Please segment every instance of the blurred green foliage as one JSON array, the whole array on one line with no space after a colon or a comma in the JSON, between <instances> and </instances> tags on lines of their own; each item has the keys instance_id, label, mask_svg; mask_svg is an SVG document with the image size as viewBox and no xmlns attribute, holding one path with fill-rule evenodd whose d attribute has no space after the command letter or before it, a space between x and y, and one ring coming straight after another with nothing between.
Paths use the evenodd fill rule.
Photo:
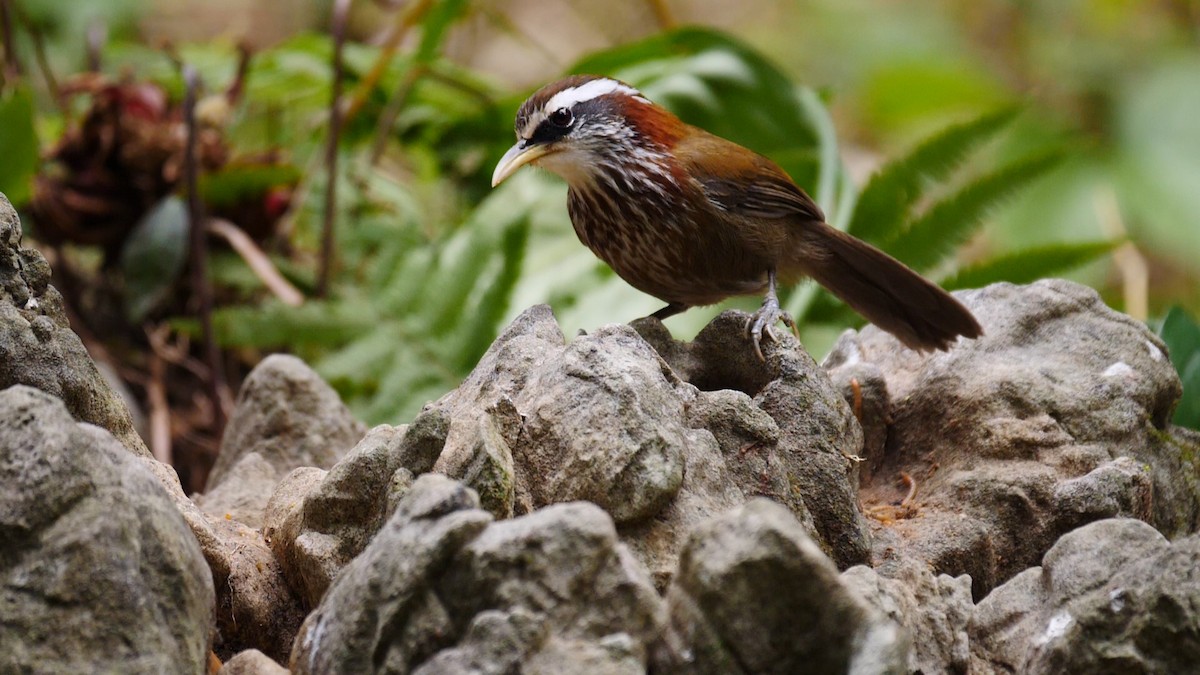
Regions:
<instances>
[{"instance_id":1,"label":"blurred green foliage","mask_svg":"<svg viewBox=\"0 0 1200 675\"><path fill-rule=\"evenodd\" d=\"M1182 308L1176 306L1169 309L1159 326L1158 334L1167 345L1172 363L1180 375L1183 388L1183 396L1176 409L1173 420L1175 424L1200 430L1200 325Z\"/></svg>"},{"instance_id":2,"label":"blurred green foliage","mask_svg":"<svg viewBox=\"0 0 1200 675\"><path fill-rule=\"evenodd\" d=\"M1135 241L1174 293L1149 298L1157 312L1173 301L1200 310L1200 223L1200 127L1193 111L1200 109L1200 59L1194 53L1195 26L1163 9L1115 0L1038 3L985 0L979 3L817 0L780 6L780 22L760 40L741 40L708 28L678 28L586 55L566 71L603 73L629 81L688 121L773 157L815 198L833 223L881 246L953 289L1064 273L1101 258L1122 240ZM512 141L512 116L525 95L445 56L446 40L479 3L441 0L417 21L418 39L389 59L379 46L355 42L346 46L346 91L361 103L340 140L339 176L327 177L320 163L332 74L332 46L327 34L302 34L254 55L243 98L225 131L239 154L283 150L291 163L270 169L234 170L204 178L203 191L214 204L279 179L298 182L287 245L271 257L296 286L311 290L325 180L339 181L338 273L332 298L290 308L260 292L219 308L215 317L218 340L230 348L293 350L311 361L368 422L401 422L463 378L507 321L532 303L549 302L567 333L649 314L662 304L629 288L579 243L568 221L562 182L524 170L493 192L488 185L492 166ZM861 320L825 293L805 284L784 296L784 303L802 322L804 343L819 356L839 331ZM182 89L177 67L158 49L134 39L116 39L105 55L109 66L160 82L177 96ZM179 58L197 67L212 90L231 80L237 63L234 46L216 41L178 46ZM52 39L82 32L81 17L29 0L25 3ZM754 308L760 299L746 298L669 319L674 334L688 338L724 306ZM246 292L256 283L227 253L214 259L213 279ZM862 155L866 147L892 158L865 180L855 180L842 157ZM1124 306L1106 265L1093 265L1075 274ZM115 17L127 16L133 1L107 0ZM1124 40L1127 27L1135 33L1168 38ZM177 317L175 327L194 331L192 317ZM68 49L54 63L80 59ZM833 84L821 91L798 83Z\"/></svg>"}]
</instances>

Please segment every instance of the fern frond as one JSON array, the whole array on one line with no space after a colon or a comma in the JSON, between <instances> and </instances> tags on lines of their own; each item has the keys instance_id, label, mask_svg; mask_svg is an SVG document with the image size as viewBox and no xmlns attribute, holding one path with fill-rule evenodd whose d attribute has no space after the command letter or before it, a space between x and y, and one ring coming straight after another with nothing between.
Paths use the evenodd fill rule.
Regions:
<instances>
[{"instance_id":1,"label":"fern frond","mask_svg":"<svg viewBox=\"0 0 1200 675\"><path fill-rule=\"evenodd\" d=\"M1064 156L1061 151L1055 150L1019 160L975 180L932 206L902 231L895 234L883 243L882 248L895 257L915 269L921 270L934 266L972 236L979 228L989 210L1026 187L1060 163Z\"/></svg>"},{"instance_id":2,"label":"fern frond","mask_svg":"<svg viewBox=\"0 0 1200 675\"><path fill-rule=\"evenodd\" d=\"M941 285L948 290L982 287L995 282L1005 281L1018 284L1031 282L1065 272L1093 261L1107 254L1124 241L1121 240L1106 240L1097 242L1063 243L1024 249L1003 255L969 266L942 280Z\"/></svg>"},{"instance_id":3,"label":"fern frond","mask_svg":"<svg viewBox=\"0 0 1200 675\"><path fill-rule=\"evenodd\" d=\"M972 150L991 138L1017 115L1018 107L1009 107L982 116L974 120L950 127L922 143L909 154L889 163L873 176L861 193L853 216L846 231L867 241L878 242L899 231L907 220L912 207L921 198L928 183L944 181L965 159Z\"/></svg>"}]
</instances>

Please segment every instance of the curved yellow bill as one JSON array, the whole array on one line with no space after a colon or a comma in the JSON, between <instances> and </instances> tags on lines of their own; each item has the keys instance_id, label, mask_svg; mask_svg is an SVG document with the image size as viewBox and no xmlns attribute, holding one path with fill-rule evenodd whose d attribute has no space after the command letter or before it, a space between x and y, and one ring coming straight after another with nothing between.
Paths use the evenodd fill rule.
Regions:
<instances>
[{"instance_id":1,"label":"curved yellow bill","mask_svg":"<svg viewBox=\"0 0 1200 675\"><path fill-rule=\"evenodd\" d=\"M523 166L532 162L550 153L548 146L541 144L527 145L527 141L522 140L509 149L500 160L494 171L492 179L492 187L497 186Z\"/></svg>"}]
</instances>

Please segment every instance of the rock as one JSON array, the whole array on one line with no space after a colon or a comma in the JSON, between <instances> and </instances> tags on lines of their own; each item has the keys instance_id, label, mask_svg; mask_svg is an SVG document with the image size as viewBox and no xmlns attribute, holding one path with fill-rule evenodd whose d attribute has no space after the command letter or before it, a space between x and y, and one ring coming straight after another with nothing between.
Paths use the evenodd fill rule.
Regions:
<instances>
[{"instance_id":1,"label":"rock","mask_svg":"<svg viewBox=\"0 0 1200 675\"><path fill-rule=\"evenodd\" d=\"M968 673L970 666L968 626L974 608L971 598L971 579L965 575L954 579L946 575L935 576L918 562L910 561L897 569L897 577L893 579L882 577L868 566L854 566L841 574L843 583L890 619L902 630L911 649L908 656L907 673Z\"/></svg>"},{"instance_id":2,"label":"rock","mask_svg":"<svg viewBox=\"0 0 1200 675\"><path fill-rule=\"evenodd\" d=\"M1200 559L1200 534L1170 543L1150 526L1134 519L1112 519L1091 523L1062 537L1045 556L1042 566L1026 570L991 593L977 607L971 626L972 646L978 669L1028 673L1192 673L1200 659L1200 579L1196 574L1196 560Z\"/></svg>"},{"instance_id":3,"label":"rock","mask_svg":"<svg viewBox=\"0 0 1200 675\"><path fill-rule=\"evenodd\" d=\"M892 419L884 453L869 458L862 468L862 500L873 515L874 552L885 576L906 557L916 558L940 573L971 575L975 599L1038 561L1060 535L1087 522L1117 516L1136 516L1175 536L1200 527L1200 496L1194 480L1200 460L1174 440L1167 423L1181 387L1161 341L1142 324L1107 308L1093 290L1062 280L1045 280L1026 286L1000 284L958 294L987 332L977 340L963 340L947 352L921 354L902 347L893 337L871 326L842 337L824 364L845 392L851 377L861 377L867 364L885 377ZM864 408L863 415L887 414ZM881 421L863 420L868 429ZM904 497L915 486L915 499Z\"/></svg>"},{"instance_id":4,"label":"rock","mask_svg":"<svg viewBox=\"0 0 1200 675\"><path fill-rule=\"evenodd\" d=\"M458 387L426 408L441 410L452 422L444 448L434 467L435 471L456 478L463 478L471 467L495 465L494 460L478 456L482 450L492 457L504 452L495 446L497 440L490 430L498 432L510 455L520 432L520 425L513 426L508 411L516 408L511 404L524 389L535 368L551 355L564 350L565 340L548 306L537 305L524 311L502 331L469 375ZM534 508L528 486L516 476L514 466L513 503L514 513L527 513ZM487 436L493 445L491 450L481 446L480 441ZM516 411L518 419L524 411Z\"/></svg>"},{"instance_id":5,"label":"rock","mask_svg":"<svg viewBox=\"0 0 1200 675\"><path fill-rule=\"evenodd\" d=\"M664 591L675 572L688 532L700 523L744 503L745 498L727 469L721 448L707 430L692 430L688 450L684 456L685 461L683 481L675 497L668 506L651 519L617 528L622 540L650 573L657 590Z\"/></svg>"},{"instance_id":6,"label":"rock","mask_svg":"<svg viewBox=\"0 0 1200 675\"><path fill-rule=\"evenodd\" d=\"M683 420L683 402L676 391L677 380L648 344L628 326L604 326L592 334L579 337L539 365L514 403L524 414L524 423L514 454L535 506L585 499L603 507L618 524L635 523L655 515L669 503L681 485L689 435Z\"/></svg>"},{"instance_id":7,"label":"rock","mask_svg":"<svg viewBox=\"0 0 1200 675\"><path fill-rule=\"evenodd\" d=\"M786 508L770 500L757 498L692 530L667 596L670 619L668 647L656 652L654 669L673 673L795 673L799 672L904 673L908 648L897 625L843 584L832 561L823 553Z\"/></svg>"},{"instance_id":8,"label":"rock","mask_svg":"<svg viewBox=\"0 0 1200 675\"><path fill-rule=\"evenodd\" d=\"M821 369L789 337L767 347L768 363L760 361L744 338L745 314L723 313L693 343L674 342L659 321L638 321L634 327L604 326L567 344L547 307L529 308L506 328L460 387L429 406L451 419L446 445L433 470L461 480L479 493L483 507L500 519L549 505L585 499L602 507L614 518L623 540L651 571L657 585L664 588L674 570L688 527L745 501L745 495L766 495L787 505L842 567L866 561L869 550L867 527L857 509L853 463L846 458L861 449L861 435L850 411Z\"/></svg>"},{"instance_id":9,"label":"rock","mask_svg":"<svg viewBox=\"0 0 1200 675\"><path fill-rule=\"evenodd\" d=\"M0 599L4 629L0 631L0 672L202 672L206 666L213 619L214 588L197 542L144 462L102 428L77 422L61 401L37 389L19 385L0 392L0 554Z\"/></svg>"},{"instance_id":10,"label":"rock","mask_svg":"<svg viewBox=\"0 0 1200 675\"><path fill-rule=\"evenodd\" d=\"M193 496L194 503L205 512L217 518L228 517L252 528L262 527L263 513L271 494L279 481L278 470L257 452L250 452L240 458L229 473L228 477L207 493Z\"/></svg>"},{"instance_id":11,"label":"rock","mask_svg":"<svg viewBox=\"0 0 1200 675\"><path fill-rule=\"evenodd\" d=\"M239 653L222 666L216 675L288 675L289 671L258 650L251 649Z\"/></svg>"},{"instance_id":12,"label":"rock","mask_svg":"<svg viewBox=\"0 0 1200 675\"><path fill-rule=\"evenodd\" d=\"M810 528L821 548L842 568L869 561L870 547L869 528L858 509L856 463L850 459L862 450L862 432L846 403L827 375L790 335L781 334L779 340L764 346L765 363L759 360L745 337L746 314L728 310L717 317L689 344L671 342L655 319L635 321L635 326L684 379L702 390L690 424L709 429L720 442L726 464L743 494L767 496L789 507ZM727 392L741 392L745 398Z\"/></svg>"},{"instance_id":13,"label":"rock","mask_svg":"<svg viewBox=\"0 0 1200 675\"><path fill-rule=\"evenodd\" d=\"M75 419L107 429L132 453L144 456L151 454L136 431L131 415L120 396L108 385L76 334L71 330L61 295L50 283L51 268L37 250L21 248L21 225L15 211L4 195L0 193L0 390L22 383L61 399Z\"/></svg>"},{"instance_id":14,"label":"rock","mask_svg":"<svg viewBox=\"0 0 1200 675\"><path fill-rule=\"evenodd\" d=\"M303 467L294 470L280 482L268 503L262 529L264 539L282 568L287 584L302 601L306 608L312 608L319 602L332 579L346 562L327 538L318 536L302 537L305 532L304 509L305 498L316 491L329 472L315 467Z\"/></svg>"},{"instance_id":15,"label":"rock","mask_svg":"<svg viewBox=\"0 0 1200 675\"><path fill-rule=\"evenodd\" d=\"M229 518L206 514L184 495L177 476L171 467L148 458L141 461L158 479L191 530L207 563L216 592L216 639L213 648L220 657L227 657L247 649L258 649L275 659L286 661L295 635L304 616L300 603L283 577L281 566L268 547L261 533Z\"/></svg>"},{"instance_id":16,"label":"rock","mask_svg":"<svg viewBox=\"0 0 1200 675\"><path fill-rule=\"evenodd\" d=\"M297 469L282 482L271 499L264 525L264 532L291 585L310 608L317 605L332 580L346 564L361 552L387 519L416 474L425 473L430 469L446 437L449 422L439 410L423 412L410 426L396 427L381 425L371 430L348 455L327 472L312 468Z\"/></svg>"},{"instance_id":17,"label":"rock","mask_svg":"<svg viewBox=\"0 0 1200 675\"><path fill-rule=\"evenodd\" d=\"M596 664L599 672L619 672L632 660L644 669L647 648L662 628L662 605L645 575L619 542L612 521L597 506L583 503L556 505L516 519L498 522L478 507L478 496L460 484L436 473L419 476L386 525L364 551L346 567L300 630L290 665L295 673L457 672L510 673L520 664Z\"/></svg>"},{"instance_id":18,"label":"rock","mask_svg":"<svg viewBox=\"0 0 1200 675\"><path fill-rule=\"evenodd\" d=\"M226 427L219 454L207 481L207 491L211 492L231 473L231 469L246 455L257 452L281 477L297 467L312 466L328 469L361 439L366 430L351 414L333 389L297 357L277 354L267 357L254 368L244 381L233 413Z\"/></svg>"},{"instance_id":19,"label":"rock","mask_svg":"<svg viewBox=\"0 0 1200 675\"><path fill-rule=\"evenodd\" d=\"M463 480L478 491L488 510L501 517L555 503L585 499L604 507L620 525L647 519L665 508L680 487L688 432L682 421L683 404L676 390L677 381L650 347L627 326L607 326L566 346L550 311L540 306L525 312L500 336L463 385L434 404L454 419L446 449L434 469Z\"/></svg>"}]
</instances>

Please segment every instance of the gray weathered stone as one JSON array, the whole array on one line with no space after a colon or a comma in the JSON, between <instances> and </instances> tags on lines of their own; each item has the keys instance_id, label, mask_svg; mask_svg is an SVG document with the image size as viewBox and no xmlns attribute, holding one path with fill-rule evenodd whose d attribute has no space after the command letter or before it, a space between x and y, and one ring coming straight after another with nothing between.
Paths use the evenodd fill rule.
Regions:
<instances>
[{"instance_id":1,"label":"gray weathered stone","mask_svg":"<svg viewBox=\"0 0 1200 675\"><path fill-rule=\"evenodd\" d=\"M50 283L51 269L39 251L21 247L21 225L14 209L5 196L0 192L0 390L20 383L44 391L62 400L76 420L97 425L108 430L128 449L135 454L149 456L149 450L136 431L129 411L120 396L107 384L78 337L70 327L61 296Z\"/></svg>"},{"instance_id":2,"label":"gray weathered stone","mask_svg":"<svg viewBox=\"0 0 1200 675\"><path fill-rule=\"evenodd\" d=\"M139 458L101 428L77 422L61 401L41 391L17 385L0 392L0 543L0 624L0 672L121 672L125 673L202 672L206 664L213 617L214 589L198 544L158 482Z\"/></svg>"},{"instance_id":3,"label":"gray weathered stone","mask_svg":"<svg viewBox=\"0 0 1200 675\"><path fill-rule=\"evenodd\" d=\"M206 493L193 496L194 503L206 513L218 518L227 517L252 528L261 528L263 519L263 514L270 496L280 479L278 469L256 452L251 452L242 456L230 471L228 477Z\"/></svg>"},{"instance_id":4,"label":"gray weathered stone","mask_svg":"<svg viewBox=\"0 0 1200 675\"><path fill-rule=\"evenodd\" d=\"M524 424L514 454L527 481L534 506L584 499L602 506L619 525L646 520L663 509L675 495L683 479L684 456L689 438L683 422L683 403L676 391L677 380L646 342L627 326L604 326L591 335L581 336L539 365L514 403L524 414Z\"/></svg>"},{"instance_id":5,"label":"gray weathered stone","mask_svg":"<svg viewBox=\"0 0 1200 675\"><path fill-rule=\"evenodd\" d=\"M346 456L327 472L314 468L297 469L279 485L269 504L263 530L289 581L308 606L316 606L337 573L364 549L389 516L413 477L430 469L447 434L448 421L439 410L422 413L411 425L399 427L381 425L371 430Z\"/></svg>"},{"instance_id":6,"label":"gray weathered stone","mask_svg":"<svg viewBox=\"0 0 1200 675\"><path fill-rule=\"evenodd\" d=\"M230 474L231 470L246 454L257 453L282 477L296 467L311 466L328 469L361 439L367 428L355 419L334 390L298 358L289 355L275 354L267 357L254 368L243 383L232 415L225 429L220 452L208 478L206 490L211 492Z\"/></svg>"},{"instance_id":7,"label":"gray weathered stone","mask_svg":"<svg viewBox=\"0 0 1200 675\"><path fill-rule=\"evenodd\" d=\"M239 653L223 664L217 675L288 675L289 671L260 651L251 649Z\"/></svg>"},{"instance_id":8,"label":"gray weathered stone","mask_svg":"<svg viewBox=\"0 0 1200 675\"><path fill-rule=\"evenodd\" d=\"M1200 523L1200 494L1194 489L1198 457L1172 438L1168 422L1181 387L1161 342L1144 325L1106 307L1093 290L1059 279L1022 286L999 284L957 294L981 322L987 334L977 340L962 340L947 352L921 354L904 348L892 337L871 326L843 336L825 362L833 378L844 386L867 363L884 374L892 415L883 457L871 456L862 468L862 500L876 519L873 530L875 555L883 562L882 573L909 556L951 575L971 574L975 598L1038 561L1060 535L1089 521L1116 516L1138 517L1173 535L1194 531ZM915 486L915 499L904 497Z\"/></svg>"},{"instance_id":9,"label":"gray weathered stone","mask_svg":"<svg viewBox=\"0 0 1200 675\"><path fill-rule=\"evenodd\" d=\"M904 673L908 647L898 626L843 584L832 561L824 554L785 507L761 497L693 529L667 596L671 625L665 648L656 653L656 670L675 673Z\"/></svg>"},{"instance_id":10,"label":"gray weathered stone","mask_svg":"<svg viewBox=\"0 0 1200 675\"><path fill-rule=\"evenodd\" d=\"M555 505L513 520L494 522L489 514L479 509L476 494L439 474L420 475L387 524L360 556L348 565L301 628L290 667L296 673L510 672L521 663L598 663L605 673L632 660L644 666L647 648L662 628L662 606L646 575L619 542L612 521L596 506L582 503ZM563 640L578 646L574 654L562 655Z\"/></svg>"},{"instance_id":11,"label":"gray weathered stone","mask_svg":"<svg viewBox=\"0 0 1200 675\"><path fill-rule=\"evenodd\" d=\"M977 606L971 625L972 650L978 671L1022 672L1033 675L1057 673L1191 673L1200 661L1200 580L1196 573L1196 562L1200 557L1200 534L1170 543L1147 524L1131 519L1111 519L1091 523L1062 537L1046 554L1041 567L1030 568L996 589Z\"/></svg>"},{"instance_id":12,"label":"gray weathered stone","mask_svg":"<svg viewBox=\"0 0 1200 675\"><path fill-rule=\"evenodd\" d=\"M216 637L213 647L218 656L228 657L244 649L258 649L275 659L286 661L296 632L304 616L300 602L283 577L282 566L269 549L260 532L231 519L202 512L183 492L173 468L146 457L142 462L157 478L199 543L216 591Z\"/></svg>"},{"instance_id":13,"label":"gray weathered stone","mask_svg":"<svg viewBox=\"0 0 1200 675\"><path fill-rule=\"evenodd\" d=\"M758 359L745 335L746 314L729 310L717 317L688 344L672 341L655 319L635 321L635 326L685 380L704 391L698 399L698 411L689 411L692 425L708 428L720 442L727 467L743 494L767 496L789 507L811 530L820 546L842 568L868 561L870 546L868 527L858 508L856 463L851 458L862 452L862 431L842 397L825 373L790 335L780 332L778 340L764 345L765 362ZM741 398L727 390L744 393L749 399Z\"/></svg>"},{"instance_id":14,"label":"gray weathered stone","mask_svg":"<svg viewBox=\"0 0 1200 675\"><path fill-rule=\"evenodd\" d=\"M909 561L896 570L896 578L884 578L867 566L854 566L841 574L843 583L902 628L910 648L907 665L909 673L928 673L967 674L970 667L968 626L974 608L971 597L971 580L966 575L954 579L946 575L935 575L919 562Z\"/></svg>"}]
</instances>

